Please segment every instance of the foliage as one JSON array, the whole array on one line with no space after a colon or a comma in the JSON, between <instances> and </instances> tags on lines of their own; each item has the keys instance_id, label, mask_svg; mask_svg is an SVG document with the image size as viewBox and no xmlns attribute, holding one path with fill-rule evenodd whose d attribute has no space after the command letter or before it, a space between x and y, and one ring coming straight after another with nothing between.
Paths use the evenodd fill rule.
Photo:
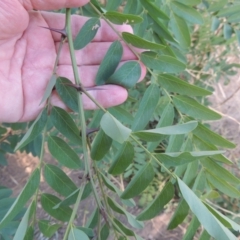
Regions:
<instances>
[{"instance_id":1,"label":"foliage","mask_svg":"<svg viewBox=\"0 0 240 240\"><path fill-rule=\"evenodd\" d=\"M212 89L208 84L212 71L218 79L224 70L226 75L234 74L233 68L240 65L224 62L225 55L219 51L219 58L213 61L216 46L221 46L224 52L234 47L234 38L239 39L239 4L223 0L209 1L191 0L187 1L139 0L110 0L105 2L93 0L81 9L72 9L72 12L90 17L82 28L74 41L72 41L70 26L71 9L66 9L66 25L72 58L74 58L74 49L82 49L91 42L101 25L102 20L114 28L114 24L131 24L135 33L118 33L121 40L113 42L107 52L99 68L96 78L96 85L114 83L130 89L128 101L122 105L106 110L92 98L100 110L83 112L81 93L91 97L86 89L80 87L80 82L76 69L77 65L73 62L76 85L71 85L68 79L58 76L54 71L42 101L47 99L46 106L35 121L29 123L3 124L0 128L0 165L6 165L5 153L13 153L13 149L28 152L39 157L39 164L17 198L1 218L0 232L5 240L10 238L2 232L11 224L11 234L22 232L17 239L25 239L37 225L44 236L51 237L67 221L67 227L63 239L107 239L112 234L118 239L140 238L133 229L143 228L143 221L155 218L175 196L180 199L168 226L169 230L175 228L191 214L190 229L183 238L188 240L198 233L199 239L236 239L235 234L240 231L239 225L213 207L210 202L214 197L222 194L237 200L240 196L238 187L240 180L224 168L225 164L231 165L231 161L224 156L221 148L234 148L234 144L210 130L205 121L221 119L221 115L206 107L204 97L210 94ZM96 208L84 226L80 226L76 219L77 210L82 200L92 195L96 202ZM63 101L74 113L69 113L60 108L51 106L49 101L53 85ZM126 63L117 69L122 57L122 41L126 43L139 60ZM64 172L62 166L82 173L83 177L80 185L76 183ZM144 208L137 217L128 212L135 203L133 199L140 195L140 203ZM149 70L144 82L134 85L141 75L139 61L143 62ZM50 153L56 160L56 165L46 164L43 153L46 142ZM36 203L39 199L42 207L51 219L38 219L36 212ZM41 171L46 182L53 190L52 194L39 191ZM16 231L11 221L19 218L19 214L28 202L28 207ZM118 218L119 214L126 216L126 221L120 222ZM141 53L137 53L134 47L145 49Z\"/></svg>"}]
</instances>

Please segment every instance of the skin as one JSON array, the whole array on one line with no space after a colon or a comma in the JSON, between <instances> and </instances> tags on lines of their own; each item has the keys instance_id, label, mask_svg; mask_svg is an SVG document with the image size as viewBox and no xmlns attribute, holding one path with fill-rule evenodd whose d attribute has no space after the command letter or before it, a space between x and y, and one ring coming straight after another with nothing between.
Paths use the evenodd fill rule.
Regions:
<instances>
[{"instance_id":1,"label":"skin","mask_svg":"<svg viewBox=\"0 0 240 240\"><path fill-rule=\"evenodd\" d=\"M39 106L48 82L51 77L58 47L61 38L60 34L48 30L40 27L41 26L59 29L63 29L65 22L65 15L56 13L44 12L44 10L49 10L70 7L78 7L88 3L88 0L0 0L0 94L1 98L0 103L0 122L20 122L29 121L35 119L44 106L44 103ZM99 65L112 42L118 39L118 35L102 20L100 29L92 42L82 50L76 51L77 62L80 76L83 86L88 87L94 87L94 81ZM102 86L103 90L88 91L96 100L106 108L123 103L127 97L127 92L123 87L113 85ZM68 46L66 42L62 50L58 66L57 74L68 78L74 82L73 74ZM74 38L88 18L80 16L72 16L72 30ZM124 50L121 64L126 61L137 59L124 43L123 45ZM51 104L66 108L59 98L56 92L52 91ZM97 107L87 97L83 95L84 109L94 109ZM125 25L116 25L116 29L120 32L132 32L131 26ZM143 79L146 73L146 68L141 64L142 70L140 81Z\"/></svg>"}]
</instances>

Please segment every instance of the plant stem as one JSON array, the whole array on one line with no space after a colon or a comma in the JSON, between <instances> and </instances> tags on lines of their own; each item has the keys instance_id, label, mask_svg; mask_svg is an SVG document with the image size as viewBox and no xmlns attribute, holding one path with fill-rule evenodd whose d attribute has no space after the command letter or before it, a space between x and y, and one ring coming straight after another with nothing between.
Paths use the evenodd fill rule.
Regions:
<instances>
[{"instance_id":1,"label":"plant stem","mask_svg":"<svg viewBox=\"0 0 240 240\"><path fill-rule=\"evenodd\" d=\"M83 106L82 95L78 93L78 114L81 127L82 139L82 144L83 152L85 167L85 177L89 176L95 198L100 209L101 205L97 195L97 191L95 186L91 172L90 165L89 151L88 150L87 143L86 124ZM79 77L78 69L74 49L72 36L71 25L71 9L67 8L66 11L66 29L69 47L73 70L75 81L77 85L81 86L81 81ZM69 233L70 228L76 216L79 205L80 205L81 197L79 197L78 198L76 202L69 222L67 228L67 230L65 234L64 240L66 239ZM80 192L79 195L80 196Z\"/></svg>"},{"instance_id":2,"label":"plant stem","mask_svg":"<svg viewBox=\"0 0 240 240\"><path fill-rule=\"evenodd\" d=\"M66 240L68 237L69 232L71 227L76 215L79 205L79 204L76 203L80 203L82 196L83 192L86 182L85 180L81 187L77 198L76 202L74 206L73 211L70 218L69 222L67 226L67 228L65 232L63 240Z\"/></svg>"}]
</instances>

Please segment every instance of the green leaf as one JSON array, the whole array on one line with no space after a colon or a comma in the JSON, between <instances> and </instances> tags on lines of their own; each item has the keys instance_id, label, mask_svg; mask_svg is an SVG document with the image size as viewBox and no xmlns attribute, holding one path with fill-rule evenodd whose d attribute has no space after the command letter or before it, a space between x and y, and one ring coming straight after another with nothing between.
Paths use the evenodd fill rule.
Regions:
<instances>
[{"instance_id":1,"label":"green leaf","mask_svg":"<svg viewBox=\"0 0 240 240\"><path fill-rule=\"evenodd\" d=\"M0 126L0 136L1 136L7 133L7 129L3 127Z\"/></svg>"},{"instance_id":2,"label":"green leaf","mask_svg":"<svg viewBox=\"0 0 240 240\"><path fill-rule=\"evenodd\" d=\"M171 218L167 228L169 230L176 228L178 225L182 223L187 216L189 211L189 207L184 199L183 199L179 202L178 206L173 215L172 218Z\"/></svg>"},{"instance_id":3,"label":"green leaf","mask_svg":"<svg viewBox=\"0 0 240 240\"><path fill-rule=\"evenodd\" d=\"M233 23L239 23L240 22L240 18L239 13L239 12L232 15L229 16L227 20L228 22Z\"/></svg>"},{"instance_id":4,"label":"green leaf","mask_svg":"<svg viewBox=\"0 0 240 240\"><path fill-rule=\"evenodd\" d=\"M46 164L44 168L44 176L46 181L50 187L63 196L67 197L69 195L77 189L76 185L73 183L71 179L67 176L65 172L64 172L58 167L50 164Z\"/></svg>"},{"instance_id":5,"label":"green leaf","mask_svg":"<svg viewBox=\"0 0 240 240\"><path fill-rule=\"evenodd\" d=\"M162 134L163 135L177 135L186 134L192 131L197 127L198 123L199 122L193 121L182 124L181 124L165 127L148 130L139 131L137 132L133 132L133 134L142 139L146 141L158 141Z\"/></svg>"},{"instance_id":6,"label":"green leaf","mask_svg":"<svg viewBox=\"0 0 240 240\"><path fill-rule=\"evenodd\" d=\"M108 151L111 147L112 143L112 138L111 138L107 135L105 133L101 128L100 130L94 139L93 144L92 142L91 154L91 158L94 160L100 160L106 155Z\"/></svg>"},{"instance_id":7,"label":"green leaf","mask_svg":"<svg viewBox=\"0 0 240 240\"><path fill-rule=\"evenodd\" d=\"M198 160L202 158L206 158L206 156L210 156L217 155L223 153L223 151L201 151L197 152L174 152L162 153L156 154L156 156L159 160L160 162L164 163L164 165L168 167L171 166L177 166L193 162L193 161Z\"/></svg>"},{"instance_id":8,"label":"green leaf","mask_svg":"<svg viewBox=\"0 0 240 240\"><path fill-rule=\"evenodd\" d=\"M78 229L85 233L89 238L93 238L95 235L94 231L92 230L94 229L83 227L77 227L77 229Z\"/></svg>"},{"instance_id":9,"label":"green leaf","mask_svg":"<svg viewBox=\"0 0 240 240\"><path fill-rule=\"evenodd\" d=\"M26 234L24 238L24 240L27 240L35 238L34 237L34 230L33 226L29 226L31 227L28 227Z\"/></svg>"},{"instance_id":10,"label":"green leaf","mask_svg":"<svg viewBox=\"0 0 240 240\"><path fill-rule=\"evenodd\" d=\"M89 240L89 238L86 234L86 233L82 231L77 228L71 227L68 238L68 240L78 240L76 239L83 240Z\"/></svg>"},{"instance_id":11,"label":"green leaf","mask_svg":"<svg viewBox=\"0 0 240 240\"><path fill-rule=\"evenodd\" d=\"M166 106L160 114L161 117L156 127L157 128L168 126L173 124L174 119L175 115L175 113L173 105L170 103L166 103L168 104L164 106ZM150 152L153 152L166 137L166 135L161 135L161 137L159 141L152 142L148 142L147 147Z\"/></svg>"},{"instance_id":12,"label":"green leaf","mask_svg":"<svg viewBox=\"0 0 240 240\"><path fill-rule=\"evenodd\" d=\"M96 208L95 209L92 213L87 222L85 226L89 228L95 228L97 226L100 213L99 214L99 210L100 209Z\"/></svg>"},{"instance_id":13,"label":"green leaf","mask_svg":"<svg viewBox=\"0 0 240 240\"><path fill-rule=\"evenodd\" d=\"M30 214L30 210L32 205L32 203L28 208L23 217L20 223L14 236L13 240L23 240L27 231Z\"/></svg>"},{"instance_id":14,"label":"green leaf","mask_svg":"<svg viewBox=\"0 0 240 240\"><path fill-rule=\"evenodd\" d=\"M102 177L103 182L108 189L116 193L120 197L122 193L110 180L110 175L109 177L108 173L106 177L103 173L99 173L101 174L101 179ZM132 207L136 206L135 202L132 200L134 199L126 200L121 199L122 202L126 205Z\"/></svg>"},{"instance_id":15,"label":"green leaf","mask_svg":"<svg viewBox=\"0 0 240 240\"><path fill-rule=\"evenodd\" d=\"M214 12L218 11L222 9L227 5L228 1L226 0L214 0L210 5L209 7L208 5L208 11L212 11Z\"/></svg>"},{"instance_id":16,"label":"green leaf","mask_svg":"<svg viewBox=\"0 0 240 240\"><path fill-rule=\"evenodd\" d=\"M122 0L116 0L114 1L107 1L105 8L107 11L112 10L116 10L119 6L120 4L121 6Z\"/></svg>"},{"instance_id":17,"label":"green leaf","mask_svg":"<svg viewBox=\"0 0 240 240\"><path fill-rule=\"evenodd\" d=\"M137 111L133 121L132 128L135 131L142 129L146 128L145 127L148 123L151 118L158 103L160 96L160 91L157 85L155 84L151 84L145 91L144 95L140 103L139 108Z\"/></svg>"},{"instance_id":18,"label":"green leaf","mask_svg":"<svg viewBox=\"0 0 240 240\"><path fill-rule=\"evenodd\" d=\"M25 186L21 192L18 196L13 204L1 221L0 224L0 229L7 225L22 209L28 201L33 195L36 191L39 186L40 180L40 170L37 168L32 174L29 179Z\"/></svg>"},{"instance_id":19,"label":"green leaf","mask_svg":"<svg viewBox=\"0 0 240 240\"><path fill-rule=\"evenodd\" d=\"M193 145L198 146L198 149L200 149L204 151L207 150L207 151L218 150L217 146L214 145L206 142L199 138L195 135L192 136ZM232 163L229 159L222 155L214 155L212 158L217 161L220 162L225 163L229 165L233 164Z\"/></svg>"},{"instance_id":20,"label":"green leaf","mask_svg":"<svg viewBox=\"0 0 240 240\"><path fill-rule=\"evenodd\" d=\"M54 209L56 209L61 206L69 206L75 203L77 199L80 189L77 189L74 191L63 200L60 202L55 206L54 205ZM92 190L91 183L87 183L84 187L83 193L82 194L81 201L85 199L91 194Z\"/></svg>"},{"instance_id":21,"label":"green leaf","mask_svg":"<svg viewBox=\"0 0 240 240\"><path fill-rule=\"evenodd\" d=\"M75 50L79 50L83 48L92 41L101 25L99 18L89 18L91 19L87 20L80 30L76 37L74 41L74 48Z\"/></svg>"},{"instance_id":22,"label":"green leaf","mask_svg":"<svg viewBox=\"0 0 240 240\"><path fill-rule=\"evenodd\" d=\"M153 18L160 18L164 20L169 20L169 17L158 7L149 0L140 0L140 3L141 1L143 7L145 8L149 15Z\"/></svg>"},{"instance_id":23,"label":"green leaf","mask_svg":"<svg viewBox=\"0 0 240 240\"><path fill-rule=\"evenodd\" d=\"M101 228L100 236L100 240L104 240L108 239L110 233L109 226L107 224L103 224L105 225Z\"/></svg>"},{"instance_id":24,"label":"green leaf","mask_svg":"<svg viewBox=\"0 0 240 240\"><path fill-rule=\"evenodd\" d=\"M5 155L6 154L4 154L0 152L0 165L5 166L7 165L7 159Z\"/></svg>"},{"instance_id":25,"label":"green leaf","mask_svg":"<svg viewBox=\"0 0 240 240\"><path fill-rule=\"evenodd\" d=\"M135 15L130 14L126 14L118 12L113 11L109 11L104 14L104 15L108 20L115 24L120 24L118 25L127 24L131 24L129 25L141 23L144 20L140 17Z\"/></svg>"},{"instance_id":26,"label":"green leaf","mask_svg":"<svg viewBox=\"0 0 240 240\"><path fill-rule=\"evenodd\" d=\"M227 8L221 9L217 14L217 16L221 17L225 17L232 16L234 14L239 13L240 9L240 4L238 3L239 4L234 4L231 6L227 6Z\"/></svg>"},{"instance_id":27,"label":"green leaf","mask_svg":"<svg viewBox=\"0 0 240 240\"><path fill-rule=\"evenodd\" d=\"M153 18L149 16L149 13L148 15L148 19L152 21L152 29L154 30L154 34L155 32L161 40L163 38L169 41L174 43L176 42L172 35L168 29L159 19L155 17L153 20ZM167 47L166 49L168 49ZM162 44L162 41L161 42Z\"/></svg>"},{"instance_id":28,"label":"green leaf","mask_svg":"<svg viewBox=\"0 0 240 240\"><path fill-rule=\"evenodd\" d=\"M210 240L211 238L211 237L207 231L205 230L204 230L199 238L199 240Z\"/></svg>"},{"instance_id":29,"label":"green leaf","mask_svg":"<svg viewBox=\"0 0 240 240\"><path fill-rule=\"evenodd\" d=\"M131 130L123 125L115 118L109 113L108 112L103 115L103 116L100 123L101 127L106 134L114 140L120 143L122 143L126 141L131 133Z\"/></svg>"},{"instance_id":30,"label":"green leaf","mask_svg":"<svg viewBox=\"0 0 240 240\"><path fill-rule=\"evenodd\" d=\"M54 87L56 83L57 78L56 74L53 74L51 77L49 82L48 83L42 99L39 105L40 105L48 99L51 94Z\"/></svg>"},{"instance_id":31,"label":"green leaf","mask_svg":"<svg viewBox=\"0 0 240 240\"><path fill-rule=\"evenodd\" d=\"M165 48L165 46L163 45L148 41L140 37L135 35L128 32L122 32L122 36L125 41L130 44L134 46L135 47L143 49L160 50Z\"/></svg>"},{"instance_id":32,"label":"green leaf","mask_svg":"<svg viewBox=\"0 0 240 240\"><path fill-rule=\"evenodd\" d=\"M46 237L51 238L53 235L61 226L60 224L50 224L52 223L48 220L39 220L38 223L39 230L40 230L42 234Z\"/></svg>"},{"instance_id":33,"label":"green leaf","mask_svg":"<svg viewBox=\"0 0 240 240\"><path fill-rule=\"evenodd\" d=\"M83 164L82 162L75 151L63 140L60 138L59 137L50 135L48 138L48 148L52 156L61 164L71 169L76 169L83 168Z\"/></svg>"},{"instance_id":34,"label":"green leaf","mask_svg":"<svg viewBox=\"0 0 240 240\"><path fill-rule=\"evenodd\" d=\"M195 24L203 24L204 22L202 15L197 11L193 8L189 6L188 6L176 1L171 1L170 6L171 4L171 9L173 10L175 14L189 22Z\"/></svg>"},{"instance_id":35,"label":"green leaf","mask_svg":"<svg viewBox=\"0 0 240 240\"><path fill-rule=\"evenodd\" d=\"M128 221L132 227L140 229L143 228L143 224L140 222L136 220L135 216L134 216L131 214L117 203L117 202L112 200L112 199L108 197L107 199L108 203L108 204L112 210L120 214L124 214L127 217Z\"/></svg>"},{"instance_id":36,"label":"green leaf","mask_svg":"<svg viewBox=\"0 0 240 240\"><path fill-rule=\"evenodd\" d=\"M80 146L81 142L80 132L78 128L69 114L64 110L58 107L53 107L51 113L51 120L53 124L58 130L61 133L71 141L76 144Z\"/></svg>"},{"instance_id":37,"label":"green leaf","mask_svg":"<svg viewBox=\"0 0 240 240\"><path fill-rule=\"evenodd\" d=\"M222 223L228 228L232 228L234 230L238 232L240 231L240 225L230 219L224 215L220 212L213 208L213 207L206 203L204 203L205 205L218 220Z\"/></svg>"},{"instance_id":38,"label":"green leaf","mask_svg":"<svg viewBox=\"0 0 240 240\"><path fill-rule=\"evenodd\" d=\"M160 72L177 73L183 71L185 68L185 64L181 62L175 58L170 56L163 55L159 56L158 54L154 52L148 51L149 52L145 52L141 53L140 57L142 62L148 67L157 71Z\"/></svg>"},{"instance_id":39,"label":"green leaf","mask_svg":"<svg viewBox=\"0 0 240 240\"><path fill-rule=\"evenodd\" d=\"M201 163L205 168L210 170L213 175L218 176L224 176L224 180L232 184L236 184L236 185L240 183L240 179L235 176L227 170L222 166L218 164L214 161L209 158L206 158L201 160Z\"/></svg>"},{"instance_id":40,"label":"green leaf","mask_svg":"<svg viewBox=\"0 0 240 240\"><path fill-rule=\"evenodd\" d=\"M194 6L199 4L203 1L199 0L178 0L178 2L180 2L186 5Z\"/></svg>"},{"instance_id":41,"label":"green leaf","mask_svg":"<svg viewBox=\"0 0 240 240\"><path fill-rule=\"evenodd\" d=\"M72 110L76 112L78 112L78 105L77 94L80 94L71 86L67 84L72 84L72 82L66 78L62 77L58 77L56 83L55 87L56 87L57 92L63 102Z\"/></svg>"},{"instance_id":42,"label":"green leaf","mask_svg":"<svg viewBox=\"0 0 240 240\"><path fill-rule=\"evenodd\" d=\"M122 44L118 41L116 41L112 43L102 61L98 70L97 75L95 81L97 86L98 85L104 85L107 79L113 74L122 58L123 50Z\"/></svg>"},{"instance_id":43,"label":"green leaf","mask_svg":"<svg viewBox=\"0 0 240 240\"><path fill-rule=\"evenodd\" d=\"M0 200L6 198L10 197L12 194L12 190L8 188L0 186Z\"/></svg>"},{"instance_id":44,"label":"green leaf","mask_svg":"<svg viewBox=\"0 0 240 240\"><path fill-rule=\"evenodd\" d=\"M134 149L131 143L127 141L127 142L124 143L118 151L113 160L113 162L110 167L108 171L110 174L115 175L122 174L132 162L134 157Z\"/></svg>"},{"instance_id":45,"label":"green leaf","mask_svg":"<svg viewBox=\"0 0 240 240\"><path fill-rule=\"evenodd\" d=\"M154 177L155 173L152 165L151 162L149 162L145 164L132 179L130 183L127 186L124 192L122 193L121 198L123 199L127 199L132 198L138 195L139 194L150 184Z\"/></svg>"},{"instance_id":46,"label":"green leaf","mask_svg":"<svg viewBox=\"0 0 240 240\"><path fill-rule=\"evenodd\" d=\"M132 114L127 111L127 109L125 109L119 106L114 106L116 107L113 107L107 110L116 118L119 119L121 119L121 121L127 124L128 124L132 123L133 119L133 118Z\"/></svg>"},{"instance_id":47,"label":"green leaf","mask_svg":"<svg viewBox=\"0 0 240 240\"><path fill-rule=\"evenodd\" d=\"M179 43L180 46L184 48L189 48L191 43L191 39L189 30L187 25L185 21L180 17L179 17L173 13L172 12L171 19L171 27L173 31L173 33L175 37Z\"/></svg>"},{"instance_id":48,"label":"green leaf","mask_svg":"<svg viewBox=\"0 0 240 240\"><path fill-rule=\"evenodd\" d=\"M43 130L46 124L47 120L47 110L45 107L43 110L38 116L27 131L23 138L21 140L17 145L14 150L15 151L16 151L25 146L36 138Z\"/></svg>"},{"instance_id":49,"label":"green leaf","mask_svg":"<svg viewBox=\"0 0 240 240\"><path fill-rule=\"evenodd\" d=\"M173 102L177 109L183 113L196 119L205 120L217 120L221 118L221 115L208 108L196 101L196 100L186 96L174 96L173 98Z\"/></svg>"},{"instance_id":50,"label":"green leaf","mask_svg":"<svg viewBox=\"0 0 240 240\"><path fill-rule=\"evenodd\" d=\"M224 38L228 40L229 39L231 38L233 31L232 27L227 23L224 23L223 29L224 37Z\"/></svg>"},{"instance_id":51,"label":"green leaf","mask_svg":"<svg viewBox=\"0 0 240 240\"><path fill-rule=\"evenodd\" d=\"M151 202L149 206L140 213L137 217L138 220L142 221L149 220L157 216L163 209L166 204L173 198L174 194L174 187L171 182L167 182L164 187L158 196Z\"/></svg>"},{"instance_id":52,"label":"green leaf","mask_svg":"<svg viewBox=\"0 0 240 240\"><path fill-rule=\"evenodd\" d=\"M70 207L66 206L61 206L56 209L54 209L54 205L55 207L60 201L61 203L61 199L53 195L46 193L45 193L41 195L41 204L43 209L51 216L60 221L64 222L68 222L70 218L72 213L72 209Z\"/></svg>"},{"instance_id":53,"label":"green leaf","mask_svg":"<svg viewBox=\"0 0 240 240\"><path fill-rule=\"evenodd\" d=\"M206 176L208 181L215 187L220 191L229 196L235 198L239 198L240 196L240 191L236 188L232 186L228 183L225 180L222 176L215 176L215 175L211 173L211 169L207 169L206 172Z\"/></svg>"},{"instance_id":54,"label":"green leaf","mask_svg":"<svg viewBox=\"0 0 240 240\"><path fill-rule=\"evenodd\" d=\"M181 179L177 178L178 184L181 192L184 198L188 204L194 214L195 214L199 221L212 237L219 240L224 240L228 239L231 240L235 240L236 238L233 234L216 219L207 208L192 191Z\"/></svg>"},{"instance_id":55,"label":"green leaf","mask_svg":"<svg viewBox=\"0 0 240 240\"><path fill-rule=\"evenodd\" d=\"M220 134L215 133L206 127L202 124L198 123L198 127L193 131L194 136L195 135L204 141L221 147L232 148L236 147L234 146L236 145L219 135Z\"/></svg>"},{"instance_id":56,"label":"green leaf","mask_svg":"<svg viewBox=\"0 0 240 240\"><path fill-rule=\"evenodd\" d=\"M240 30L235 30L236 35L238 43L238 46L240 46Z\"/></svg>"},{"instance_id":57,"label":"green leaf","mask_svg":"<svg viewBox=\"0 0 240 240\"><path fill-rule=\"evenodd\" d=\"M196 234L197 231L200 226L200 224L197 218L195 217L197 216L194 216L191 221L189 225L188 226L187 230L182 239L182 240L186 240L193 239L195 234Z\"/></svg>"},{"instance_id":58,"label":"green leaf","mask_svg":"<svg viewBox=\"0 0 240 240\"><path fill-rule=\"evenodd\" d=\"M213 32L217 30L220 25L221 22L220 22L219 18L218 18L214 16L212 19L211 30L212 32L213 30Z\"/></svg>"},{"instance_id":59,"label":"green leaf","mask_svg":"<svg viewBox=\"0 0 240 240\"><path fill-rule=\"evenodd\" d=\"M128 228L115 218L114 217L113 222L114 222L113 227L119 232L124 234L128 236L134 236L134 232Z\"/></svg>"},{"instance_id":60,"label":"green leaf","mask_svg":"<svg viewBox=\"0 0 240 240\"><path fill-rule=\"evenodd\" d=\"M106 80L106 84L112 84L119 85L126 88L130 88L134 86L140 78L141 74L141 67L138 61L129 61L125 63L124 63L110 78Z\"/></svg>"},{"instance_id":61,"label":"green leaf","mask_svg":"<svg viewBox=\"0 0 240 240\"><path fill-rule=\"evenodd\" d=\"M159 84L168 91L171 92L179 93L180 94L190 96L203 96L210 95L211 93L211 92L207 90L194 85L190 84L184 80L168 74L161 74L160 76L159 74L158 80Z\"/></svg>"}]
</instances>

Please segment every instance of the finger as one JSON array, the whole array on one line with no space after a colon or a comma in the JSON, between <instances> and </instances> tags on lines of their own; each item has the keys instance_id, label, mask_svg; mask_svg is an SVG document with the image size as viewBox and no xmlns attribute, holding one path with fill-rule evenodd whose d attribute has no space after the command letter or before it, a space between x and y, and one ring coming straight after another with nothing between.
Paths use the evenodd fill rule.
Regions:
<instances>
[{"instance_id":1,"label":"finger","mask_svg":"<svg viewBox=\"0 0 240 240\"><path fill-rule=\"evenodd\" d=\"M103 20L101 20L101 26L98 30L96 35L93 40L93 41L100 42L109 42L117 40L119 38L112 28ZM65 15L63 14L44 12L42 12L42 15L50 28L61 29L63 29L65 25ZM85 23L85 22L90 18L81 16L73 15L72 18L72 30L73 38L74 40L79 31ZM119 32L128 32L133 33L133 31L130 25L114 25L114 28ZM55 41L59 41L61 40L61 36L59 33L53 32L52 33L53 37Z\"/></svg>"},{"instance_id":2,"label":"finger","mask_svg":"<svg viewBox=\"0 0 240 240\"><path fill-rule=\"evenodd\" d=\"M78 65L99 65L102 61L108 50L112 42L92 42L94 43L89 43L86 47L80 50L76 51L75 50L76 60ZM59 61L60 66L61 65L67 65L71 64L71 60L69 50L68 44L67 43L63 44L63 45ZM138 59L135 55L128 47L125 43L122 43L123 49L123 53L121 61L134 60ZM56 44L56 51L58 48L59 44Z\"/></svg>"},{"instance_id":3,"label":"finger","mask_svg":"<svg viewBox=\"0 0 240 240\"><path fill-rule=\"evenodd\" d=\"M100 90L92 90L87 92L101 105L105 108L107 108L118 105L122 104L127 99L128 93L127 95L127 90L119 86L113 85L106 85L102 86L98 86L98 88L103 88ZM84 109L89 110L98 109L98 108L93 101L86 96L87 95L82 94L83 103ZM51 104L55 106L57 106L66 109L66 107L57 94L56 91L54 91L51 98Z\"/></svg>"},{"instance_id":4,"label":"finger","mask_svg":"<svg viewBox=\"0 0 240 240\"><path fill-rule=\"evenodd\" d=\"M28 10L36 9L37 10L54 10L64 8L71 8L83 6L89 2L89 0L50 0L45 1L41 0L32 0L28 1L23 1L23 3L24 7Z\"/></svg>"},{"instance_id":5,"label":"finger","mask_svg":"<svg viewBox=\"0 0 240 240\"><path fill-rule=\"evenodd\" d=\"M95 82L96 77L99 67L98 65L94 65L90 66L79 66L78 69L79 75L81 80L84 87L92 87L96 85ZM72 66L68 65L61 65L58 67L57 74L60 76L68 78L68 79L74 83L74 78ZM146 67L141 63L140 62L141 70L141 75L138 81L142 81L144 78L146 74ZM125 62L121 62L118 67L118 68L122 66Z\"/></svg>"}]
</instances>

